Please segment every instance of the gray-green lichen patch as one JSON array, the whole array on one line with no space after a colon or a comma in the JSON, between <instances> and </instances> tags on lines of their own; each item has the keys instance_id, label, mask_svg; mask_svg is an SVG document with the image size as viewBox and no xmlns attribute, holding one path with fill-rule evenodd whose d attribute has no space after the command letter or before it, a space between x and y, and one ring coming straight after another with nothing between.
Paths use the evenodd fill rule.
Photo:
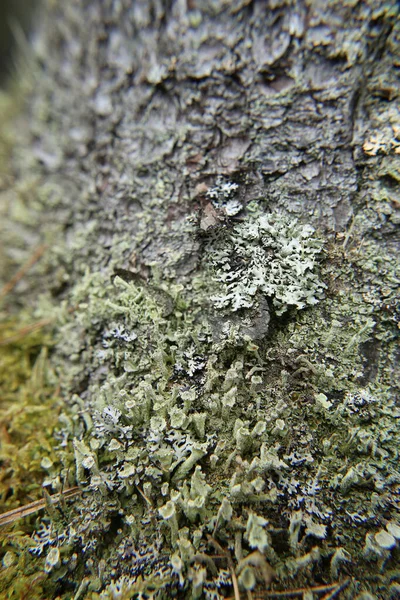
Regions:
<instances>
[{"instance_id":1,"label":"gray-green lichen patch","mask_svg":"<svg viewBox=\"0 0 400 600\"><path fill-rule=\"evenodd\" d=\"M207 246L206 257L208 261L214 268L215 279L223 285L223 291L213 298L216 308L229 307L232 311L253 307L258 297L263 296L271 299L277 315L281 315L291 307L302 308L316 304L321 297L325 284L319 280L317 269L317 258L322 249L322 241L315 237L313 228L277 214L259 214L244 219L242 223L233 226L229 232L216 233L211 241ZM249 206L248 211L258 208Z\"/></svg>"},{"instance_id":2,"label":"gray-green lichen patch","mask_svg":"<svg viewBox=\"0 0 400 600\"><path fill-rule=\"evenodd\" d=\"M166 599L173 593L194 597L219 598L231 588L228 563L215 561L212 538L229 550L237 567L241 590L256 589L259 566L251 564L257 551L264 571L275 572L280 589L313 580L321 570L334 580L349 572L365 582L365 565L384 569L397 555L395 495L399 479L397 463L398 413L391 391L391 356L397 324L393 296L398 278L393 260L376 243L367 242L360 248L355 238L343 238L346 248L328 243L326 260L317 266L321 243L307 228L262 211L261 202L255 215L247 208L238 226L227 223L206 235L205 257L215 240L232 251L227 266L233 266L238 236L242 246L262 250L261 265L295 259L283 272L303 265L311 280L318 268L317 289L330 283L319 302L279 320L259 339L243 333L243 322L227 321L226 334L215 341L212 321L226 310L213 306L216 282L200 269L186 275L184 286L173 274L182 255L169 255L165 278L160 278L157 260L145 269L115 269L123 261L127 239L122 238L108 250L109 264L100 271L88 268L81 256L91 242L91 228L82 229L67 251L60 245L55 254L63 257L64 269L77 274L60 304L43 294L37 305L37 317L52 315L59 322L59 344L52 361L60 376L68 406L61 417L58 438L62 447L72 442L76 468L59 471L46 466L46 485L59 485L60 477L85 489L84 499L77 500L64 519L47 519L32 540L33 552L44 557L47 576L66 582L77 571L75 590L79 598L114 597L123 589L129 598L156 590ZM370 353L383 345L387 354L377 375L372 372L360 349ZM176 230L162 230L170 248L176 245ZM196 239L196 227L188 222L184 233ZM253 253L249 253L247 265L253 270ZM290 247L293 254L281 253L281 247ZM140 227L153 227L150 217Z\"/></svg>"},{"instance_id":3,"label":"gray-green lichen patch","mask_svg":"<svg viewBox=\"0 0 400 600\"><path fill-rule=\"evenodd\" d=\"M61 320L59 358L70 363L66 389L76 389L61 423L61 439L74 441L76 481L88 492L84 500L77 502L67 524L53 524L42 552L51 552L56 543L65 548L64 565L70 565L71 553L100 554L107 563L102 573L87 572L86 597L93 597L111 578L115 580L100 597L114 597L118 589L126 589L128 596L158 588L161 598L177 593L215 598L230 586L229 571L214 562L210 536L227 545L238 568L242 590L255 588L257 580L253 566L239 567L241 560L257 550L283 586L289 587L294 578L303 582L326 561L332 578L362 568L360 562L384 564L397 552L396 518L392 508L399 479L396 459L398 410L390 392L390 367L372 378L359 350L375 340L385 340L387 353L391 352L397 321L380 318L380 287L393 290L397 276L388 267L385 277L374 283L371 274L379 264L391 265L389 258L368 244L361 255L356 243L346 254L339 246L331 246L320 270L321 281L332 282L319 303L294 315L287 322L276 320L269 334L256 345L250 336L231 335L215 342L209 319L213 309L208 300L216 286L206 272L193 274L184 287L171 281L158 282L157 277L124 279L117 275L87 272L71 290L67 303L75 310L58 309ZM289 244L288 231L293 231L298 254L300 225L289 227L283 217L284 244ZM241 237L255 219L250 212L239 225ZM222 227L217 234L229 244L234 234L229 227ZM111 526L119 530L112 546L107 542ZM354 283L350 278L355 268L361 269ZM57 560L49 573L61 573ZM311 255L322 247L319 241L309 251ZM82 378L88 378L82 393L78 391ZM54 551L46 562L53 565Z\"/></svg>"}]
</instances>

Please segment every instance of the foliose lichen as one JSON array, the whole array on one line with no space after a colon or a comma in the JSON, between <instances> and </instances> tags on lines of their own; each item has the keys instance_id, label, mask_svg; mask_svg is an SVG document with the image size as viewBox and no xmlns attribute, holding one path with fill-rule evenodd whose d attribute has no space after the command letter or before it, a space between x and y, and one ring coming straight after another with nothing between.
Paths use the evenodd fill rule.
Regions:
<instances>
[{"instance_id":1,"label":"foliose lichen","mask_svg":"<svg viewBox=\"0 0 400 600\"><path fill-rule=\"evenodd\" d=\"M323 247L323 241L314 235L314 229L308 225L301 225L297 221L275 213L251 215L238 224L234 225L229 232L218 232L213 234L214 238L207 247L207 256L214 269L214 278L223 285L223 292L213 297L216 308L228 307L233 311L252 307L262 295L272 300L277 315L281 315L291 307L299 309L316 304L322 295L325 285L318 276L318 260ZM256 207L248 206L249 211Z\"/></svg>"}]
</instances>

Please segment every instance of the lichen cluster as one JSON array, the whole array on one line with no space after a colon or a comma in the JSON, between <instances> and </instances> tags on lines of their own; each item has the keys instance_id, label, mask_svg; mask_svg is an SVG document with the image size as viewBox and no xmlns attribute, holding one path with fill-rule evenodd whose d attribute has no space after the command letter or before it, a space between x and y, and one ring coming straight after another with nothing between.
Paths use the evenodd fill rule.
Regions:
<instances>
[{"instance_id":1,"label":"lichen cluster","mask_svg":"<svg viewBox=\"0 0 400 600\"><path fill-rule=\"evenodd\" d=\"M246 220L242 223L235 225L228 235L218 235L208 248L208 257L215 270L215 278L224 285L224 292L214 297L217 308L230 307L232 311L252 307L259 296L263 295L271 299L277 315L281 315L290 307L303 308L317 303L325 286L319 279L316 271L317 257L322 251L322 242L315 237L313 228L275 214L268 215L264 214Z\"/></svg>"},{"instance_id":2,"label":"lichen cluster","mask_svg":"<svg viewBox=\"0 0 400 600\"><path fill-rule=\"evenodd\" d=\"M68 404L61 413L56 437L62 464L42 445L38 457L47 489L78 483L85 495L45 518L27 545L29 561L41 561L44 576L67 592L67 582L74 578L74 594L79 598L159 597L220 598L232 588L232 567L242 591L268 586L275 580L279 588L304 583L324 568L333 581L370 563L381 569L395 559L398 549L398 523L394 506L397 484L398 410L392 395L390 359L398 323L392 296L397 275L394 263L374 243L366 244L361 255L356 243L347 251L328 243L325 261L319 264L318 287L326 286L323 299L283 321L278 308L265 337L257 342L249 335L241 335L225 306L219 307L212 299L217 284L207 270L194 272L183 286L172 277L161 281L156 267L146 276L123 270L115 276L113 264L103 272L86 270L58 306L46 295L41 296L35 312L38 318L51 314L58 326L57 352L53 356L54 367L63 377L64 394L70 392ZM294 247L301 256L300 235L305 231L303 256L316 259L322 245L309 230L282 217L266 215L252 206L242 211L239 226L228 222L202 236L204 266L217 243L233 252L237 238L250 231L248 247L257 245L250 233L273 221L276 231L282 231L282 245L290 246L289 232L293 231ZM382 365L378 383L369 382L368 365L354 348L367 348L372 337L387 348L389 368ZM214 338L214 323L216 318L225 321L224 335ZM12 541L4 560L6 572L16 551ZM85 238L69 256L73 265ZM243 307L243 319L254 319L250 307ZM375 279L378 265L385 265L385 275ZM314 277L316 262L306 267ZM193 223L187 230L197 236ZM214 274L223 264L216 262Z\"/></svg>"},{"instance_id":3,"label":"lichen cluster","mask_svg":"<svg viewBox=\"0 0 400 600\"><path fill-rule=\"evenodd\" d=\"M362 289L371 280L369 269L387 258L366 247L364 259L353 253L364 272L350 294L343 279L337 291L327 290L325 300L302 311L285 324L276 319L266 339L256 344L249 336L228 335L215 341L209 318L217 313L224 319L225 310L208 301L216 282L196 272L184 286L152 276L147 280L89 272L72 288L67 304L58 310L61 340L71 340L58 351L69 353L71 363L70 388L91 364L86 392L72 395L57 437L74 446L76 481L87 493L71 507L67 522L52 522L36 542L37 552L45 557L49 576L68 578L80 556L104 558L102 569L88 566L80 597L117 598L123 589L127 597L147 597L151 589L166 598L175 593L216 599L231 587L228 561L214 559L213 539L231 553L240 587L244 590L265 584L265 569L288 587L293 578L303 581L327 562L331 577L336 579L363 560L385 565L397 551L397 520L392 509L399 477L396 461L398 411L389 388L390 371L382 371L380 384L361 383L366 369L361 358L353 352L373 337L385 339L389 349L397 322L390 319L377 322L376 303L365 304ZM329 260L320 267L323 282L336 273L336 254L350 274L355 267L339 246L330 248ZM230 245L233 235L228 225L218 232ZM252 564L252 552L260 552L262 569ZM255 218L244 214L241 235ZM288 223L283 216L282 227L287 241ZM48 468L48 484L58 471ZM375 298L380 292L372 287L370 292ZM389 271L385 280L390 281L395 275ZM364 486L373 489L366 498ZM115 582L100 591L111 578ZM304 229L296 225L295 236ZM352 543L345 541L350 531Z\"/></svg>"}]
</instances>

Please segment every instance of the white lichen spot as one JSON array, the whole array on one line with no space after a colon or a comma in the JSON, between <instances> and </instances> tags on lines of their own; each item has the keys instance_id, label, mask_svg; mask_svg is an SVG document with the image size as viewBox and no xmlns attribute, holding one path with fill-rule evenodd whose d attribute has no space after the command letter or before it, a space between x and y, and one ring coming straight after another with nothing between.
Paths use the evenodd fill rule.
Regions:
<instances>
[{"instance_id":1,"label":"white lichen spot","mask_svg":"<svg viewBox=\"0 0 400 600\"><path fill-rule=\"evenodd\" d=\"M48 573L55 568L59 567L61 563L60 556L60 552L58 548L51 548L47 555L45 563L44 571Z\"/></svg>"},{"instance_id":2,"label":"white lichen spot","mask_svg":"<svg viewBox=\"0 0 400 600\"><path fill-rule=\"evenodd\" d=\"M123 468L119 470L119 475L122 479L126 479L134 476L136 472L136 469L134 465L127 463L126 462Z\"/></svg>"},{"instance_id":3,"label":"white lichen spot","mask_svg":"<svg viewBox=\"0 0 400 600\"><path fill-rule=\"evenodd\" d=\"M391 549L395 547L396 545L396 539L388 532L384 530L382 530L375 534L375 540L378 545L382 548L387 549Z\"/></svg>"},{"instance_id":4,"label":"white lichen spot","mask_svg":"<svg viewBox=\"0 0 400 600\"><path fill-rule=\"evenodd\" d=\"M316 304L322 296L323 289L327 286L320 281L316 272L318 256L322 249L322 242L314 236L314 230L308 225L302 225L278 215L260 215L250 217L246 222L236 225L228 236L225 231L215 233L207 249L208 258L212 265L215 279L225 287L224 293L218 295L213 298L217 308L229 308L234 311L244 308L251 308L255 303L258 295L262 295L271 298L278 316L291 307L302 308Z\"/></svg>"},{"instance_id":5,"label":"white lichen spot","mask_svg":"<svg viewBox=\"0 0 400 600\"><path fill-rule=\"evenodd\" d=\"M49 470L53 465L53 464L52 460L48 457L44 457L40 463L42 468L46 470Z\"/></svg>"},{"instance_id":6,"label":"white lichen spot","mask_svg":"<svg viewBox=\"0 0 400 600\"><path fill-rule=\"evenodd\" d=\"M332 403L328 399L326 395L322 393L320 393L315 395L315 400L319 406L320 405L323 408L327 410L331 409Z\"/></svg>"},{"instance_id":7,"label":"white lichen spot","mask_svg":"<svg viewBox=\"0 0 400 600\"><path fill-rule=\"evenodd\" d=\"M386 528L389 533L397 540L400 540L400 527L397 523L393 522L390 522L386 524Z\"/></svg>"},{"instance_id":8,"label":"white lichen spot","mask_svg":"<svg viewBox=\"0 0 400 600\"><path fill-rule=\"evenodd\" d=\"M249 544L253 548L257 548L262 554L269 545L268 535L263 528L268 524L268 521L262 517L259 516L254 513L250 513L248 519L246 527L245 538Z\"/></svg>"}]
</instances>

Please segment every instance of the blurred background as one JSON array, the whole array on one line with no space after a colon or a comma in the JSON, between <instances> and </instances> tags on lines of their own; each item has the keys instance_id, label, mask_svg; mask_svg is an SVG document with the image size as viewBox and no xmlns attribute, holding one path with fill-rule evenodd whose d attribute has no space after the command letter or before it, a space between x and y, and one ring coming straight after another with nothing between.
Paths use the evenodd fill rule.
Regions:
<instances>
[{"instance_id":1,"label":"blurred background","mask_svg":"<svg viewBox=\"0 0 400 600\"><path fill-rule=\"evenodd\" d=\"M21 40L29 38L29 33L33 15L38 5L40 0L0 0L0 86L4 86L15 68L15 51L18 44L17 40Z\"/></svg>"}]
</instances>

